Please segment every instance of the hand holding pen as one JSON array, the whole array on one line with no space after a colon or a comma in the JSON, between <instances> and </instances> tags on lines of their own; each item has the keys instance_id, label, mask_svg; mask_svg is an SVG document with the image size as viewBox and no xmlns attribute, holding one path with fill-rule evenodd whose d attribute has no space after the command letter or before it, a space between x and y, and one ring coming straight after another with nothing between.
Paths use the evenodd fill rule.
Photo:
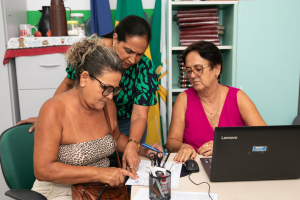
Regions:
<instances>
[{"instance_id":1,"label":"hand holding pen","mask_svg":"<svg viewBox=\"0 0 300 200\"><path fill-rule=\"evenodd\" d=\"M145 143L141 143L141 147L142 146L150 150L154 151L158 153L160 152L164 152L161 146L160 145L157 149ZM166 153L163 153L164 156L166 156Z\"/></svg>"}]
</instances>

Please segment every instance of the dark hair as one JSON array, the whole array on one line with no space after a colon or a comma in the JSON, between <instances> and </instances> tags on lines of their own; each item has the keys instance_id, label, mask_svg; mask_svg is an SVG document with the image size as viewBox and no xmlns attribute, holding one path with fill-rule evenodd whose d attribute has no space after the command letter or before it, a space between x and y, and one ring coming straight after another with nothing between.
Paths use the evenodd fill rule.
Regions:
<instances>
[{"instance_id":1,"label":"dark hair","mask_svg":"<svg viewBox=\"0 0 300 200\"><path fill-rule=\"evenodd\" d=\"M152 38L151 29L149 23L144 19L138 16L132 15L130 15L122 19L116 27L114 32L117 33L119 42L121 41L126 42L126 39L129 37L139 36L141 37L146 36L148 44L149 44Z\"/></svg>"},{"instance_id":2,"label":"dark hair","mask_svg":"<svg viewBox=\"0 0 300 200\"><path fill-rule=\"evenodd\" d=\"M111 38L112 40L114 32L115 31L112 31L104 35L100 35L100 37L107 38Z\"/></svg>"},{"instance_id":3,"label":"dark hair","mask_svg":"<svg viewBox=\"0 0 300 200\"><path fill-rule=\"evenodd\" d=\"M122 73L123 69L121 61L119 57L114 51L109 48L104 46L102 40L97 37L92 38L94 39L86 38L80 41L73 44L68 51L66 55L67 59L67 63L72 65L72 67L76 66L75 69L75 85L78 86L80 82L80 75L83 71L87 71L90 74L94 76L101 76L104 71L118 72ZM90 77L92 80L93 78L91 75Z\"/></svg>"},{"instance_id":4,"label":"dark hair","mask_svg":"<svg viewBox=\"0 0 300 200\"><path fill-rule=\"evenodd\" d=\"M218 47L212 43L210 42L202 41L191 44L187 47L188 48L184 50L182 54L183 63L186 64L186 57L190 52L194 51L198 52L201 57L209 61L209 64L211 69L215 68L217 64L220 64L221 66L220 75L219 73L218 79L220 79L222 71L222 65L223 63L222 56Z\"/></svg>"}]
</instances>

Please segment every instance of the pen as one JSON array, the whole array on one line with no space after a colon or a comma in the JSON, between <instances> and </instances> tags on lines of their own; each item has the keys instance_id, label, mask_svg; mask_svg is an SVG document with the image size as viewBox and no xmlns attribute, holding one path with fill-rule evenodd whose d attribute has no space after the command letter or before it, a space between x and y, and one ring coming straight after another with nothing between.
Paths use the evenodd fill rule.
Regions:
<instances>
[{"instance_id":1,"label":"pen","mask_svg":"<svg viewBox=\"0 0 300 200\"><path fill-rule=\"evenodd\" d=\"M142 146L156 152L160 152L160 151L156 149L145 143L141 143ZM167 154L163 152L164 156L165 155Z\"/></svg>"},{"instance_id":2,"label":"pen","mask_svg":"<svg viewBox=\"0 0 300 200\"><path fill-rule=\"evenodd\" d=\"M169 151L164 163L162 166L163 169L169 157L172 150L172 147Z\"/></svg>"}]
</instances>

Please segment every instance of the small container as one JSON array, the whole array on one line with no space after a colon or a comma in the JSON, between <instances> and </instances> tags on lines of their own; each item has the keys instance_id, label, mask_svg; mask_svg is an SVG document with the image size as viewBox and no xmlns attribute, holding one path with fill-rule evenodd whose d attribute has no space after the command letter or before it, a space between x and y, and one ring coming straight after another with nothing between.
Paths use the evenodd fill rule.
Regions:
<instances>
[{"instance_id":1,"label":"small container","mask_svg":"<svg viewBox=\"0 0 300 200\"><path fill-rule=\"evenodd\" d=\"M79 30L78 27L79 27L78 23L79 25L78 21L67 21L68 33L69 36L78 36L79 34Z\"/></svg>"},{"instance_id":2,"label":"small container","mask_svg":"<svg viewBox=\"0 0 300 200\"><path fill-rule=\"evenodd\" d=\"M71 13L70 17L70 21L78 21L79 28L78 26L79 32L79 36L84 36L86 35L85 24L84 14L80 13Z\"/></svg>"},{"instance_id":3,"label":"small container","mask_svg":"<svg viewBox=\"0 0 300 200\"><path fill-rule=\"evenodd\" d=\"M170 200L171 198L171 172L167 170L165 175L161 176L162 177L154 176L150 172L149 177L149 196L150 200Z\"/></svg>"}]
</instances>

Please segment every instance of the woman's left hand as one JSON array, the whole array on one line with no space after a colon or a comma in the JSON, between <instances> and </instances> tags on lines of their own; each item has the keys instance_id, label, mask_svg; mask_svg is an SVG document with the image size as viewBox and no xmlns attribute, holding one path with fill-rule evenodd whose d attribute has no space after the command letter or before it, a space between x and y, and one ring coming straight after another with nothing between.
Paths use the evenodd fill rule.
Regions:
<instances>
[{"instance_id":1,"label":"woman's left hand","mask_svg":"<svg viewBox=\"0 0 300 200\"><path fill-rule=\"evenodd\" d=\"M211 156L213 152L213 141L209 141L209 142L203 144L197 151L198 154L205 156Z\"/></svg>"}]
</instances>

